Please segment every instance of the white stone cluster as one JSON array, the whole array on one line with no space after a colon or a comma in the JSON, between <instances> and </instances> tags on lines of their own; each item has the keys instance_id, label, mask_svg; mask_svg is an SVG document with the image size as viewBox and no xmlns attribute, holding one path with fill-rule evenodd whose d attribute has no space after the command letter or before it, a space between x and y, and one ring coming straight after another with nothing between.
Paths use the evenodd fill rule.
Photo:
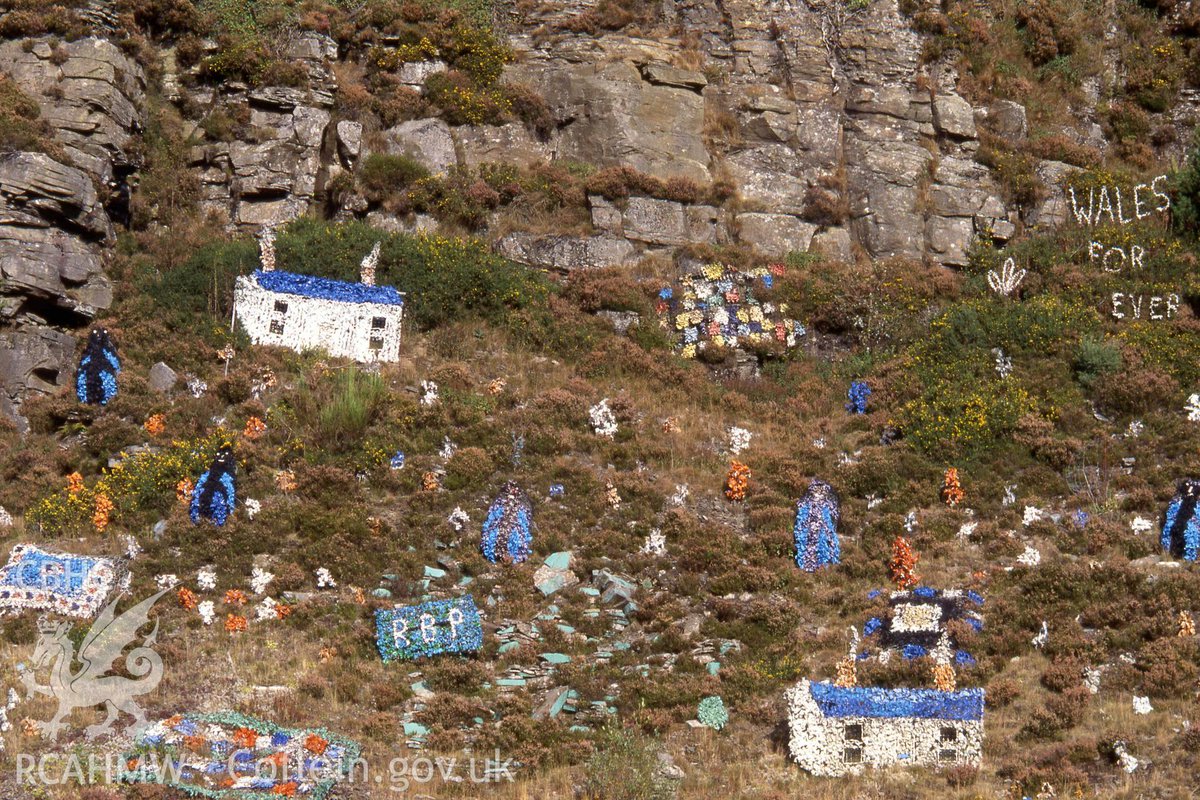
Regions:
<instances>
[{"instance_id":1,"label":"white stone cluster","mask_svg":"<svg viewBox=\"0 0 1200 800\"><path fill-rule=\"evenodd\" d=\"M1048 623L1043 619L1039 633L1031 640L1031 643L1035 648L1040 649L1044 648L1048 641Z\"/></svg>"},{"instance_id":2,"label":"white stone cluster","mask_svg":"<svg viewBox=\"0 0 1200 800\"><path fill-rule=\"evenodd\" d=\"M265 593L267 587L270 582L274 580L275 575L258 567L253 567L250 580L250 584L253 594L261 594Z\"/></svg>"},{"instance_id":3,"label":"white stone cluster","mask_svg":"<svg viewBox=\"0 0 1200 800\"><path fill-rule=\"evenodd\" d=\"M604 398L589 409L589 422L595 434L604 438L613 438L617 432L618 426L615 416L608 404L608 399Z\"/></svg>"},{"instance_id":4,"label":"white stone cluster","mask_svg":"<svg viewBox=\"0 0 1200 800\"><path fill-rule=\"evenodd\" d=\"M430 381L422 381L420 385L421 393L420 406L430 407L436 404L439 400L439 390L436 382Z\"/></svg>"},{"instance_id":5,"label":"white stone cluster","mask_svg":"<svg viewBox=\"0 0 1200 800\"><path fill-rule=\"evenodd\" d=\"M1128 752L1126 743L1123 741L1116 741L1113 746L1114 751L1123 770L1127 773L1131 773L1138 769L1140 765L1140 761Z\"/></svg>"},{"instance_id":6,"label":"white stone cluster","mask_svg":"<svg viewBox=\"0 0 1200 800\"><path fill-rule=\"evenodd\" d=\"M995 370L1001 379L1005 379L1010 376L1013 370L1013 365L1011 357L1007 356L1001 348L994 348L992 352L995 364Z\"/></svg>"},{"instance_id":7,"label":"white stone cluster","mask_svg":"<svg viewBox=\"0 0 1200 800\"><path fill-rule=\"evenodd\" d=\"M1195 422L1200 422L1200 393L1194 393L1189 396L1185 405L1184 410L1187 414L1188 421Z\"/></svg>"},{"instance_id":8,"label":"white stone cluster","mask_svg":"<svg viewBox=\"0 0 1200 800\"><path fill-rule=\"evenodd\" d=\"M470 517L468 513L457 505L447 518L447 522L453 527L455 531L462 531L466 525L470 523Z\"/></svg>"},{"instance_id":9,"label":"white stone cluster","mask_svg":"<svg viewBox=\"0 0 1200 800\"><path fill-rule=\"evenodd\" d=\"M1032 546L1027 545L1024 551L1017 559L1017 563L1023 566L1030 567L1037 566L1041 561L1042 556L1039 550Z\"/></svg>"},{"instance_id":10,"label":"white stone cluster","mask_svg":"<svg viewBox=\"0 0 1200 800\"><path fill-rule=\"evenodd\" d=\"M206 591L211 591L216 588L217 576L214 566L206 566L198 570L197 575L197 584L200 589Z\"/></svg>"},{"instance_id":11,"label":"white stone cluster","mask_svg":"<svg viewBox=\"0 0 1200 800\"><path fill-rule=\"evenodd\" d=\"M654 528L649 533L641 549L642 554L661 556L666 555L666 541L665 536L660 529Z\"/></svg>"},{"instance_id":12,"label":"white stone cluster","mask_svg":"<svg viewBox=\"0 0 1200 800\"><path fill-rule=\"evenodd\" d=\"M336 588L337 584L328 568L320 567L315 571L317 588L321 589L332 588Z\"/></svg>"},{"instance_id":13,"label":"white stone cluster","mask_svg":"<svg viewBox=\"0 0 1200 800\"><path fill-rule=\"evenodd\" d=\"M15 689L9 687L6 697L6 701L4 705L0 707L0 733L7 733L11 728L11 723L9 717L9 713L19 704L21 699ZM0 738L0 753L5 749L5 744L3 738Z\"/></svg>"},{"instance_id":14,"label":"white stone cluster","mask_svg":"<svg viewBox=\"0 0 1200 800\"><path fill-rule=\"evenodd\" d=\"M278 618L277 603L272 597L265 597L256 608L256 621L266 621L273 620Z\"/></svg>"},{"instance_id":15,"label":"white stone cluster","mask_svg":"<svg viewBox=\"0 0 1200 800\"><path fill-rule=\"evenodd\" d=\"M753 433L743 427L731 426L728 431L728 449L730 454L736 456L749 447Z\"/></svg>"}]
</instances>

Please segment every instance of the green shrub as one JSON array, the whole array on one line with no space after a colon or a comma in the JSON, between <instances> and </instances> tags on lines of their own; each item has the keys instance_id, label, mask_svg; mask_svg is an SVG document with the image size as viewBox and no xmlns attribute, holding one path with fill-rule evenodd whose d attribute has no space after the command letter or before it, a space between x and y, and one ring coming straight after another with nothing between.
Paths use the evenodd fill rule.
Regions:
<instances>
[{"instance_id":1,"label":"green shrub","mask_svg":"<svg viewBox=\"0 0 1200 800\"><path fill-rule=\"evenodd\" d=\"M1100 376L1121 370L1123 361L1119 347L1110 344L1099 338L1092 336L1086 336L1081 339L1073 361L1073 366L1077 379L1086 386L1091 386Z\"/></svg>"},{"instance_id":2,"label":"green shrub","mask_svg":"<svg viewBox=\"0 0 1200 800\"><path fill-rule=\"evenodd\" d=\"M368 199L378 202L391 195L401 191L414 182L429 175L428 170L421 164L408 156L373 153L363 159L358 169L357 177L359 185Z\"/></svg>"},{"instance_id":3,"label":"green shrub","mask_svg":"<svg viewBox=\"0 0 1200 800\"><path fill-rule=\"evenodd\" d=\"M250 238L228 242L215 242L202 247L181 267L167 271L144 274L140 279L141 289L149 294L168 317L170 322L180 327L188 327L197 323L197 317L202 315L207 319L227 320L232 310L233 285L237 276L251 271L258 266L258 244Z\"/></svg>"},{"instance_id":4,"label":"green shrub","mask_svg":"<svg viewBox=\"0 0 1200 800\"><path fill-rule=\"evenodd\" d=\"M35 151L53 153L56 149L52 139L53 133L48 124L40 118L40 106L37 101L25 94L15 82L6 75L0 73L0 151Z\"/></svg>"},{"instance_id":5,"label":"green shrub","mask_svg":"<svg viewBox=\"0 0 1200 800\"><path fill-rule=\"evenodd\" d=\"M381 377L376 373L367 373L351 368L338 374L333 385L319 402L313 402L317 396L301 387L300 396L308 401L302 402L301 407L309 412L316 412L318 424L319 440L323 447L335 452L341 452L359 443L369 427L381 410L387 395L387 389Z\"/></svg>"},{"instance_id":6,"label":"green shrub","mask_svg":"<svg viewBox=\"0 0 1200 800\"><path fill-rule=\"evenodd\" d=\"M1173 176L1173 184L1171 213L1173 226L1178 230L1194 234L1200 229L1200 129L1193 134L1192 144L1184 164Z\"/></svg>"},{"instance_id":7,"label":"green shrub","mask_svg":"<svg viewBox=\"0 0 1200 800\"><path fill-rule=\"evenodd\" d=\"M223 83L233 81L241 81L255 87L260 84L271 62L271 55L264 40L255 34L238 34L219 37L217 52L201 60L199 72L201 78L212 82Z\"/></svg>"},{"instance_id":8,"label":"green shrub","mask_svg":"<svg viewBox=\"0 0 1200 800\"><path fill-rule=\"evenodd\" d=\"M904 405L901 416L905 437L926 453L970 455L991 448L1014 431L1020 418L1034 410L1036 405L1030 393L1016 379L998 380L983 379L947 370L946 374L927 384L923 397Z\"/></svg>"},{"instance_id":9,"label":"green shrub","mask_svg":"<svg viewBox=\"0 0 1200 800\"><path fill-rule=\"evenodd\" d=\"M502 320L510 310L538 304L546 296L547 286L539 276L491 252L486 244L477 240L431 236L387 235L361 222L341 224L326 223L310 218L301 218L288 225L275 244L280 269L350 281L358 279L360 262L377 240L383 242L377 278L380 284L394 285L408 294L409 319L425 329L475 315Z\"/></svg>"},{"instance_id":10,"label":"green shrub","mask_svg":"<svg viewBox=\"0 0 1200 800\"><path fill-rule=\"evenodd\" d=\"M430 75L425 82L425 96L428 101L440 109L446 122L453 125L501 124L511 108L511 102L500 89L493 87L478 87L466 75L455 70Z\"/></svg>"},{"instance_id":11,"label":"green shrub","mask_svg":"<svg viewBox=\"0 0 1200 800\"><path fill-rule=\"evenodd\" d=\"M143 29L156 35L178 35L203 32L204 26L203 16L191 0L120 0L117 4L118 10L132 15L134 21Z\"/></svg>"},{"instance_id":12,"label":"green shrub","mask_svg":"<svg viewBox=\"0 0 1200 800\"><path fill-rule=\"evenodd\" d=\"M658 742L633 730L607 729L596 746L596 750L586 764L584 786L586 796L606 800L667 800L674 796L674 783L659 774L659 754L661 750Z\"/></svg>"}]
</instances>

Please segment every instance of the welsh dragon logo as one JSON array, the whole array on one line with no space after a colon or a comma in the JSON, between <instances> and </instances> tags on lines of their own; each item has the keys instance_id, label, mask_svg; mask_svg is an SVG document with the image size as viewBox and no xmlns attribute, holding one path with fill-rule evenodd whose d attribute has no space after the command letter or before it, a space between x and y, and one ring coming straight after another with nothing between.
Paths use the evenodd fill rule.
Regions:
<instances>
[{"instance_id":1,"label":"welsh dragon logo","mask_svg":"<svg viewBox=\"0 0 1200 800\"><path fill-rule=\"evenodd\" d=\"M56 622L43 618L38 622L39 636L32 659L33 668L22 673L22 679L31 699L36 693L58 699L58 710L50 721L37 723L39 730L49 739L56 740L60 731L68 726L63 721L76 709L104 705L108 715L104 721L86 728L85 735L90 741L111 732L122 711L135 719L126 731L134 733L148 725L144 712L135 699L154 690L161 681L163 669L161 658L152 648L156 640L158 625L133 649L125 653L126 648L138 640L138 631L149 623L149 609L170 589L164 589L117 616L115 599L103 609L79 645L77 650L70 637L71 625L67 622ZM36 682L36 671L49 667L49 685L41 685ZM116 673L118 660L123 659L124 669L132 678Z\"/></svg>"}]
</instances>

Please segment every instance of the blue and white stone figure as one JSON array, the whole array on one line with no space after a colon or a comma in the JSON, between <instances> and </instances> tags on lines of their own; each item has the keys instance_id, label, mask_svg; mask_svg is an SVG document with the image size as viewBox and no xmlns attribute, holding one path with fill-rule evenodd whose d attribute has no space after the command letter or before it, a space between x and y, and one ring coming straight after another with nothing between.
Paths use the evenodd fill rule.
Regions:
<instances>
[{"instance_id":1,"label":"blue and white stone figure","mask_svg":"<svg viewBox=\"0 0 1200 800\"><path fill-rule=\"evenodd\" d=\"M190 509L190 517L193 523L198 524L201 518L209 519L219 526L223 526L235 507L235 483L236 465L231 446L227 444L220 448L210 468L202 474L194 487Z\"/></svg>"},{"instance_id":2,"label":"blue and white stone figure","mask_svg":"<svg viewBox=\"0 0 1200 800\"><path fill-rule=\"evenodd\" d=\"M837 529L840 518L840 501L833 487L821 480L814 480L810 484L803 498L798 502L794 528L797 565L809 573L823 567L840 563L840 546Z\"/></svg>"},{"instance_id":3,"label":"blue and white stone figure","mask_svg":"<svg viewBox=\"0 0 1200 800\"><path fill-rule=\"evenodd\" d=\"M1188 561L1196 561L1200 552L1200 517L1197 513L1197 501L1200 497L1200 480L1189 479L1183 481L1179 486L1167 509L1160 539L1163 550L1176 557Z\"/></svg>"}]
</instances>

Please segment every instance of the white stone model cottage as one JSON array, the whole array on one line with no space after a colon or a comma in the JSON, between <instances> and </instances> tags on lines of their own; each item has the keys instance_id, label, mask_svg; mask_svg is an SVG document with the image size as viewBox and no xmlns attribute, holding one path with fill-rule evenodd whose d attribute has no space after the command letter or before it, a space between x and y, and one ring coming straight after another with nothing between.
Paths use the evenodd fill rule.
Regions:
<instances>
[{"instance_id":1,"label":"white stone model cottage","mask_svg":"<svg viewBox=\"0 0 1200 800\"><path fill-rule=\"evenodd\" d=\"M804 680L788 692L790 752L799 765L816 776L836 776L861 772L864 768L903 765L942 767L961 765L978 766L982 755L984 690L977 688L948 692L931 689L839 687L834 684Z\"/></svg>"},{"instance_id":2,"label":"white stone model cottage","mask_svg":"<svg viewBox=\"0 0 1200 800\"><path fill-rule=\"evenodd\" d=\"M333 356L347 357L360 362L394 362L399 360L404 295L392 287L375 285L375 267L379 254L378 243L363 262L360 283L352 283L274 270L273 235L268 231L262 236L262 268L251 275L239 277L236 282L233 323L240 322L254 344L283 346L298 351L321 348Z\"/></svg>"}]
</instances>

